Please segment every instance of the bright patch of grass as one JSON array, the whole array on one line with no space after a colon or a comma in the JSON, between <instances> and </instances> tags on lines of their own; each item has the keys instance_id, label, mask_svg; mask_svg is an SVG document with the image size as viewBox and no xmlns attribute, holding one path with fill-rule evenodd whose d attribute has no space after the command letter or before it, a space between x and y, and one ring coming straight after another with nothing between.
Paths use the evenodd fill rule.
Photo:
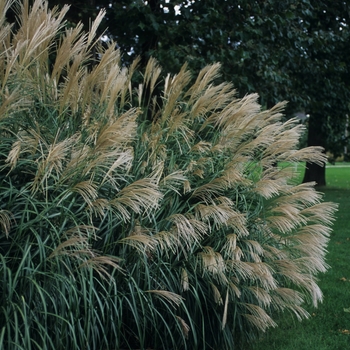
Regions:
<instances>
[{"instance_id":1,"label":"bright patch of grass","mask_svg":"<svg viewBox=\"0 0 350 350\"><path fill-rule=\"evenodd\" d=\"M350 189L350 163L337 163L334 165L327 165L326 172L326 174L327 188L336 187L344 189Z\"/></svg>"},{"instance_id":2,"label":"bright patch of grass","mask_svg":"<svg viewBox=\"0 0 350 350\"><path fill-rule=\"evenodd\" d=\"M333 164L326 164L326 181L327 185L326 188L329 189L335 187L346 189L350 189L350 162L340 162ZM301 183L303 179L305 170L305 163L299 163L297 166L295 163L295 169L298 175L293 181L296 181L297 183ZM283 162L278 164L280 168L286 168L289 164L285 162L284 164Z\"/></svg>"},{"instance_id":3,"label":"bright patch of grass","mask_svg":"<svg viewBox=\"0 0 350 350\"><path fill-rule=\"evenodd\" d=\"M261 341L252 346L250 350L263 350L267 349L284 350L306 349L311 350L325 350L348 349L350 345L350 314L346 309L350 308L350 270L349 266L350 238L350 224L349 220L350 204L350 168L349 164L340 163L335 165L327 165L326 175L328 187L320 189L325 195L325 200L339 203L339 210L336 215L337 219L333 227L328 247L327 262L331 267L325 274L319 275L319 285L324 295L324 302L316 309L311 307L307 308L311 316L309 320L299 322L286 312L276 319L278 327L274 329L270 329L262 336Z\"/></svg>"}]
</instances>

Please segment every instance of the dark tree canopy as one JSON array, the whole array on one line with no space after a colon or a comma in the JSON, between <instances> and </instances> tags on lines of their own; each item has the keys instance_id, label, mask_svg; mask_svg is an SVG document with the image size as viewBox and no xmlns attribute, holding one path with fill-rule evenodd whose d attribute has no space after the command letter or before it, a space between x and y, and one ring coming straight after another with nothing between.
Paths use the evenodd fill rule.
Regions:
<instances>
[{"instance_id":1,"label":"dark tree canopy","mask_svg":"<svg viewBox=\"0 0 350 350\"><path fill-rule=\"evenodd\" d=\"M344 137L346 115L349 114L350 90L349 76L350 72L350 37L349 33L350 1L330 0L199 0L192 1L145 0L91 0L89 1L72 1L69 20L73 23L81 20L88 28L91 18L95 17L100 9L105 8L107 12L103 26L108 36L114 39L122 52L125 63L131 62L136 56L140 56L142 65L152 56L158 60L166 73L177 72L186 61L194 74L207 64L218 61L222 63L223 79L233 82L240 96L250 92L258 92L263 106L270 107L278 101L289 100L287 114L301 110L310 115L308 133L308 145L320 145L335 155L341 153L347 141ZM325 184L325 170L315 165L306 172L305 180L316 180L320 186ZM50 5L61 5L69 0L49 0Z\"/></svg>"}]
</instances>

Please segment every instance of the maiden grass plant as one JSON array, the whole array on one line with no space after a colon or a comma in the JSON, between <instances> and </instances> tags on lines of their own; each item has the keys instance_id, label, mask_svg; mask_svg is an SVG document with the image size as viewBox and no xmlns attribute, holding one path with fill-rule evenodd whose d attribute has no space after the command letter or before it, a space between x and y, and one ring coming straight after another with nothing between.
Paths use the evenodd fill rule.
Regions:
<instances>
[{"instance_id":1,"label":"maiden grass plant","mask_svg":"<svg viewBox=\"0 0 350 350\"><path fill-rule=\"evenodd\" d=\"M284 102L262 112L255 94L239 99L230 83L214 84L220 69L220 64L206 66L194 80L185 64L177 75L161 78L161 68L152 58L142 74L143 83L135 87L133 76L138 72L138 61L130 67L121 66L119 53L112 44L104 50L95 32L103 16L102 11L86 35L81 26L69 29L63 20L68 8L49 10L47 2L36 0L30 9L27 0L17 6L18 24L6 23L5 14L13 1L0 0L0 77L0 97L0 349L238 349L240 342L253 339L257 332L276 326L273 317L276 311L289 310L301 319L309 316L302 306L307 301L315 305L323 299L315 275L328 269L324 257L336 205L324 202L311 183L293 186L294 163L302 161L321 163L326 160L318 147L297 149L302 128L295 120L281 121ZM276 162L289 162L283 169L275 167Z\"/></svg>"}]
</instances>

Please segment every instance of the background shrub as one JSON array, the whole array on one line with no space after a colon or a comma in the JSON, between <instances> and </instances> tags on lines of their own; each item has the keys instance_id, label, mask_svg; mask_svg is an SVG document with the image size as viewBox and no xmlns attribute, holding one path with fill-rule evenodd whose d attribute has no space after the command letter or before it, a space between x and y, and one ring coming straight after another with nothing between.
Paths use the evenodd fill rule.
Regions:
<instances>
[{"instance_id":1,"label":"background shrub","mask_svg":"<svg viewBox=\"0 0 350 350\"><path fill-rule=\"evenodd\" d=\"M273 312L288 309L301 318L308 316L301 304L307 300L315 304L323 298L314 276L327 268L324 255L335 205L323 202L311 184L293 185L294 163L302 161L324 162L324 157L317 147L297 150L302 127L293 120L281 123L282 103L267 111L262 111L254 94L237 100L233 87L228 83L214 85L221 65L216 64L204 68L196 79L192 78L185 65L177 75L159 81L161 68L152 58L142 74L143 83L135 87L133 77L137 71L137 61L130 67L121 67L119 54L112 44L103 50L94 34L103 14L98 16L89 33L83 34L81 26L67 28L63 19L67 10L49 10L46 1L36 0L30 10L26 0L18 8L19 20L12 31L4 16L12 2L1 0L0 41L1 68L0 117L0 226L1 290L0 347L8 349L187 349L233 349L241 341L253 338L256 332L274 325ZM285 167L276 167L276 162L287 162Z\"/></svg>"}]
</instances>

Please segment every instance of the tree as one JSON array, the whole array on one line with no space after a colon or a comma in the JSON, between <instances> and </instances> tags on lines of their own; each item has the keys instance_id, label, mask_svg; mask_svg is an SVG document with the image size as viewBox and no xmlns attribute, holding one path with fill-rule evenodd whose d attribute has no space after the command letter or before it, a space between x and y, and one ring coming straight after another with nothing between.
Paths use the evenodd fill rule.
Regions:
<instances>
[{"instance_id":1,"label":"tree","mask_svg":"<svg viewBox=\"0 0 350 350\"><path fill-rule=\"evenodd\" d=\"M347 77L349 73L349 50L348 46L349 34L349 2L339 1L329 6L328 2L313 2L312 11L304 11L304 41L310 45L304 44L305 53L302 57L301 68L297 77L302 84L301 91L306 91L309 101L303 104L310 115L308 133L308 145L321 145L336 156L343 150L344 144L347 140L342 138L346 124L346 116L349 112L350 86ZM315 181L320 185L326 185L325 174L325 167L321 168L307 163L307 169L303 181Z\"/></svg>"},{"instance_id":2,"label":"tree","mask_svg":"<svg viewBox=\"0 0 350 350\"><path fill-rule=\"evenodd\" d=\"M289 100L286 115L292 116L295 111L304 110L310 115L308 133L308 145L319 145L337 155L343 149L345 140L342 136L345 128L345 115L349 112L350 89L347 77L349 73L349 49L347 44L349 37L349 1L288 0L283 2L275 0L227 0L166 1L162 0L136 1L132 0L112 1L101 0L94 3L74 2L71 13L71 20L84 19L87 24L89 16L94 17L98 9L104 7L108 13L104 25L109 35L114 38L123 54L124 62L128 64L137 56L141 56L141 64L145 65L149 57L153 56L162 64L165 73L178 71L184 62L188 62L189 67L195 74L207 64L218 61L222 63L223 80L233 81L240 97L251 92L258 92L260 96L260 103L267 108L282 100ZM325 168L317 165L306 170L305 181L315 181L320 185L325 185ZM51 0L52 4L62 3L62 0Z\"/></svg>"}]
</instances>

